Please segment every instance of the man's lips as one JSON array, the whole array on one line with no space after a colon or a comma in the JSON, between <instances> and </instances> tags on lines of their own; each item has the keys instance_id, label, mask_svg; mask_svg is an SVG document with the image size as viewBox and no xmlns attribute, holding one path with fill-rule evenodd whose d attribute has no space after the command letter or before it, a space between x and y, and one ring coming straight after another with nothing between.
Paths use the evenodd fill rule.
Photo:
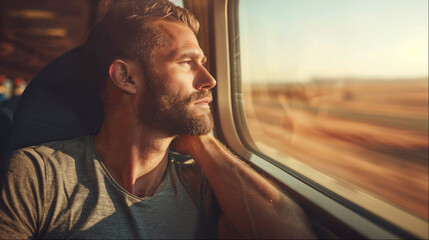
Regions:
<instances>
[{"instance_id":1,"label":"man's lips","mask_svg":"<svg viewBox=\"0 0 429 240\"><path fill-rule=\"evenodd\" d=\"M207 97L202 99L201 99L196 102L195 105L204 105L202 106L207 105L207 107L212 100L211 98Z\"/></svg>"}]
</instances>

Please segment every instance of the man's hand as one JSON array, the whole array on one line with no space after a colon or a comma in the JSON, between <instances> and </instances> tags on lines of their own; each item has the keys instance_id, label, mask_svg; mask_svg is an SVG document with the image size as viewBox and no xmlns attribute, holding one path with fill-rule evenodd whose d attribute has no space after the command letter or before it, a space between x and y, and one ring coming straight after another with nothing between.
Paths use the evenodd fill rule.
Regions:
<instances>
[{"instance_id":1,"label":"man's hand","mask_svg":"<svg viewBox=\"0 0 429 240\"><path fill-rule=\"evenodd\" d=\"M176 137L172 143L173 148L178 152L181 154L186 155L190 155L194 157L195 153L204 149L204 142L210 138L214 138L210 135L204 135L196 136L182 135L184 136L180 136Z\"/></svg>"},{"instance_id":2,"label":"man's hand","mask_svg":"<svg viewBox=\"0 0 429 240\"><path fill-rule=\"evenodd\" d=\"M172 143L172 145L175 151L179 152L180 154L187 155L191 155L192 150L192 147L191 147L195 141L195 136L177 136Z\"/></svg>"}]
</instances>

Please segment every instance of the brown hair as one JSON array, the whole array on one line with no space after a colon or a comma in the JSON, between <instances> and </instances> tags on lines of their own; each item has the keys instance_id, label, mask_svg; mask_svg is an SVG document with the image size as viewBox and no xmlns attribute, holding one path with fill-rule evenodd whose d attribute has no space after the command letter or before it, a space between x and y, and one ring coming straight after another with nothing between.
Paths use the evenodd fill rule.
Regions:
<instances>
[{"instance_id":1,"label":"brown hair","mask_svg":"<svg viewBox=\"0 0 429 240\"><path fill-rule=\"evenodd\" d=\"M152 51L156 48L166 44L165 40L161 31L150 26L150 23L158 19L163 19L169 21L182 23L186 25L196 34L199 32L199 24L194 15L187 10L177 6L167 0L115 0L110 2L110 5L104 17L95 26L91 31L84 46L85 61L90 73L94 84L98 86L104 83L108 73L108 69L112 61L117 58L134 60L137 59L142 63L142 66L150 66L150 59Z\"/></svg>"}]
</instances>

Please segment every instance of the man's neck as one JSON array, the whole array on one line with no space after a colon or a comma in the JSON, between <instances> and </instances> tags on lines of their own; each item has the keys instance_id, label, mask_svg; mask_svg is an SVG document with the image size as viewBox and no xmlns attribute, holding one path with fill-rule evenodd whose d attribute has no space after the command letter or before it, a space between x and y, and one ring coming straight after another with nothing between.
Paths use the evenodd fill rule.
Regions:
<instances>
[{"instance_id":1,"label":"man's neck","mask_svg":"<svg viewBox=\"0 0 429 240\"><path fill-rule=\"evenodd\" d=\"M165 136L158 132L154 131L139 124L135 124L125 121L110 121L105 119L99 132L94 139L94 144L97 152L110 174L119 185L132 194L139 197L152 196L159 185L162 181L168 162L168 148L173 138Z\"/></svg>"}]
</instances>

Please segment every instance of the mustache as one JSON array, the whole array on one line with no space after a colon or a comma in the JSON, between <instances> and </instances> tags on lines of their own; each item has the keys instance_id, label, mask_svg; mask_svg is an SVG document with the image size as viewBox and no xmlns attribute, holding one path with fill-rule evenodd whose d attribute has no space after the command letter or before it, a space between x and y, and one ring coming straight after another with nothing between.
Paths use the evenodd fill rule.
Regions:
<instances>
[{"instance_id":1,"label":"mustache","mask_svg":"<svg viewBox=\"0 0 429 240\"><path fill-rule=\"evenodd\" d=\"M211 91L206 89L203 89L191 94L186 101L187 102L191 102L197 100L199 100L205 98L210 98L211 101L212 99L212 95Z\"/></svg>"}]
</instances>

